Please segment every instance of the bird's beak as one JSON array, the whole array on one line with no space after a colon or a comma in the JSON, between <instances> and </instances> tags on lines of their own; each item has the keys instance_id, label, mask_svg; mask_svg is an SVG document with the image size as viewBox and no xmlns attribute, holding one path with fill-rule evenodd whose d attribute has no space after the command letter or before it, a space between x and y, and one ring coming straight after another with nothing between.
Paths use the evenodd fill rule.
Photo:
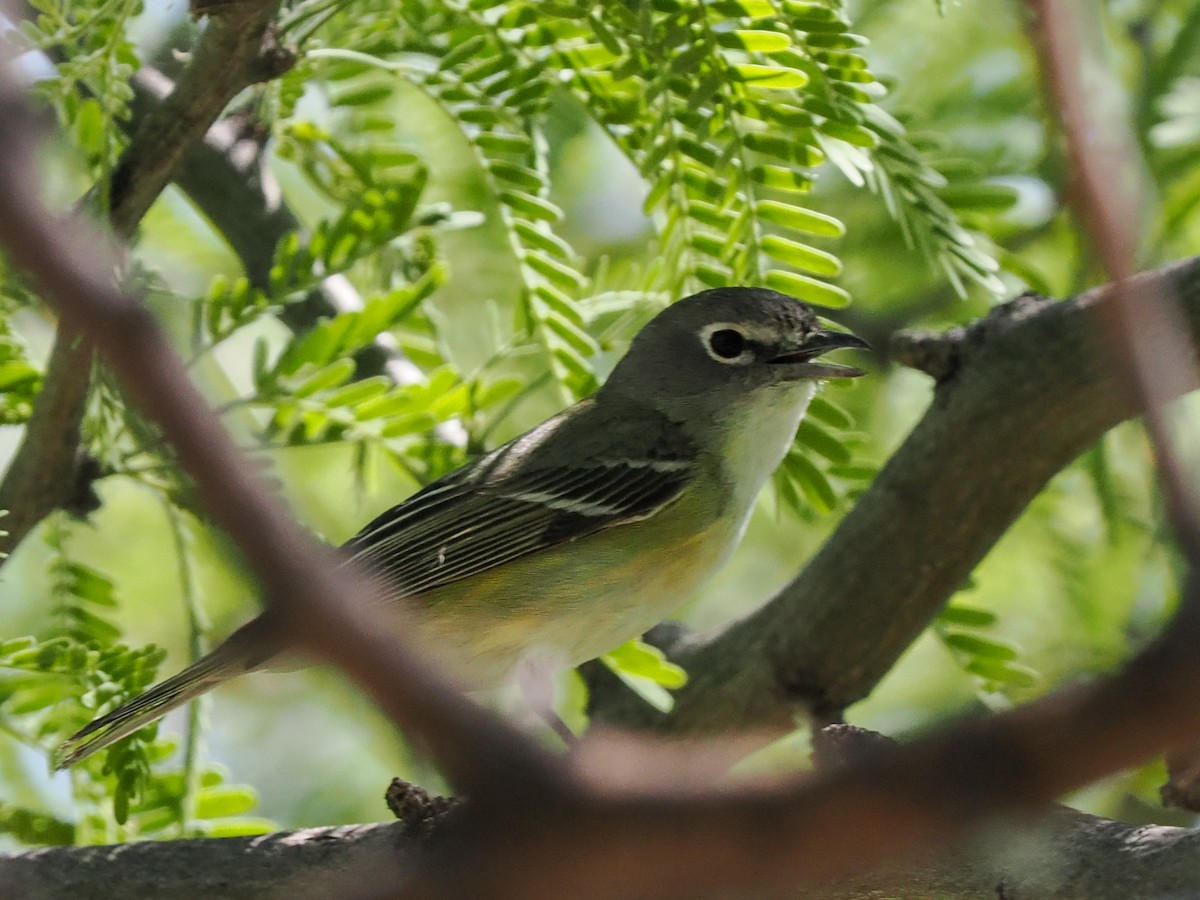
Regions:
<instances>
[{"instance_id":1,"label":"bird's beak","mask_svg":"<svg viewBox=\"0 0 1200 900\"><path fill-rule=\"evenodd\" d=\"M830 363L817 363L811 361L832 350L851 348L869 350L870 346L866 341L850 333L820 330L809 333L797 346L781 348L782 352L768 361L772 364L785 364L791 367L790 378L853 378L866 374L864 370Z\"/></svg>"}]
</instances>

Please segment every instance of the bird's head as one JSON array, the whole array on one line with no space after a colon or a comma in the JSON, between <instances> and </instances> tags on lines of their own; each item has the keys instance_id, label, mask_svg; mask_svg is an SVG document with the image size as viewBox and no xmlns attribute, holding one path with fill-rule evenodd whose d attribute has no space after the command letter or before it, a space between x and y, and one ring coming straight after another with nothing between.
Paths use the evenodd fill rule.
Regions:
<instances>
[{"instance_id":1,"label":"bird's head","mask_svg":"<svg viewBox=\"0 0 1200 900\"><path fill-rule=\"evenodd\" d=\"M704 291L679 301L660 313L640 331L610 377L604 390L621 394L684 420L756 402L766 393L810 394L816 380L857 377L865 373L861 369L825 362L819 358L832 350L850 348L869 349L869 345L856 335L824 329L812 308L791 296L760 288L731 287ZM808 384L808 390L794 390Z\"/></svg>"}]
</instances>

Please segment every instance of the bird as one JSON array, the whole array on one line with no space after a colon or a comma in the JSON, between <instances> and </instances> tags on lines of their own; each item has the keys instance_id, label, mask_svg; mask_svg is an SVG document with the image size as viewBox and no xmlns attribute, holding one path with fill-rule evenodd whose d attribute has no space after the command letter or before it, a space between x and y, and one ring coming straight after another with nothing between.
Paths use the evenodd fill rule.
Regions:
<instances>
[{"instance_id":1,"label":"bird","mask_svg":"<svg viewBox=\"0 0 1200 900\"><path fill-rule=\"evenodd\" d=\"M787 452L820 382L864 375L864 370L819 360L829 351L870 347L852 333L826 329L811 306L788 295L758 287L724 287L702 291L666 307L640 329L600 390L509 442L431 483L374 519L341 547L342 558L373 576L382 602L405 601L416 611L421 642L435 649L467 690L501 684L524 653L535 647L549 647L569 666L587 661L648 630L674 612L728 559L745 531L756 497ZM228 679L250 671L288 666L281 635L263 613L192 665L87 725L62 744L54 756L56 769L72 765Z\"/></svg>"}]
</instances>

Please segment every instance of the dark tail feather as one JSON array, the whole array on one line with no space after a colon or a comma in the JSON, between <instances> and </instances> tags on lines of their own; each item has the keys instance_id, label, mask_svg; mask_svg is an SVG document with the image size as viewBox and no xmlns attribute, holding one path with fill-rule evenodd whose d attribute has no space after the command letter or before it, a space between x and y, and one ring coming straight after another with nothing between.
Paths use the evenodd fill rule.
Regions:
<instances>
[{"instance_id":1,"label":"dark tail feather","mask_svg":"<svg viewBox=\"0 0 1200 900\"><path fill-rule=\"evenodd\" d=\"M256 668L272 656L275 641L265 620L258 618L244 626L213 651L183 671L156 685L122 706L94 720L66 741L54 752L53 763L56 770L64 769L142 728L175 708L204 693L227 679Z\"/></svg>"}]
</instances>

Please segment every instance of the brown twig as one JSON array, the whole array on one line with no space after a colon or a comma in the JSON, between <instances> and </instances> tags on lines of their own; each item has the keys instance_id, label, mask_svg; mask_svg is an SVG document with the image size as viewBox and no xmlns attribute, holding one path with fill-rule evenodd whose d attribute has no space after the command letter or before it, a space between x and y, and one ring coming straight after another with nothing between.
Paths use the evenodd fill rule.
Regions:
<instances>
[{"instance_id":1,"label":"brown twig","mask_svg":"<svg viewBox=\"0 0 1200 900\"><path fill-rule=\"evenodd\" d=\"M76 333L60 329L50 356L43 385L22 439L0 484L0 509L8 510L0 531L0 564L45 516L66 504L75 489L77 456L80 446L81 426L86 406L92 361L91 347Z\"/></svg>"},{"instance_id":2,"label":"brown twig","mask_svg":"<svg viewBox=\"0 0 1200 900\"><path fill-rule=\"evenodd\" d=\"M1027 0L1033 17L1031 32L1038 52L1044 86L1061 123L1072 180L1068 196L1112 280L1115 301L1099 310L1116 355L1125 368L1142 408L1144 425L1152 447L1168 519L1194 579L1200 571L1200 498L1177 450L1164 407L1172 396L1170 385L1181 377L1191 382L1196 370L1195 345L1182 325L1183 316L1177 303L1155 301L1167 289L1162 282L1132 281L1138 248L1139 197L1133 189L1139 170L1132 148L1136 145L1123 122L1114 116L1101 114L1082 80L1087 61L1082 28L1075 5L1047 0ZM1168 754L1170 781L1162 790L1165 802L1196 808L1196 748L1194 735ZM1184 602L1200 602L1185 595Z\"/></svg>"},{"instance_id":3,"label":"brown twig","mask_svg":"<svg viewBox=\"0 0 1200 900\"><path fill-rule=\"evenodd\" d=\"M1200 503L1176 451L1163 406L1172 397L1167 386L1181 378L1194 381L1195 352L1177 304L1155 302L1155 296L1166 289L1160 281L1131 281L1136 265L1142 205L1135 187L1140 166L1132 148L1137 147L1126 122L1110 114L1100 114L1093 94L1081 81L1088 63L1083 38L1090 26L1079 18L1077 4L1046 0L1026 0L1033 19L1030 29L1046 90L1062 128L1071 179L1067 189L1070 201L1111 279L1115 302L1097 308L1110 337L1115 359L1122 365L1142 409L1143 421L1154 452L1167 512L1180 546L1192 566L1200 565Z\"/></svg>"}]
</instances>

